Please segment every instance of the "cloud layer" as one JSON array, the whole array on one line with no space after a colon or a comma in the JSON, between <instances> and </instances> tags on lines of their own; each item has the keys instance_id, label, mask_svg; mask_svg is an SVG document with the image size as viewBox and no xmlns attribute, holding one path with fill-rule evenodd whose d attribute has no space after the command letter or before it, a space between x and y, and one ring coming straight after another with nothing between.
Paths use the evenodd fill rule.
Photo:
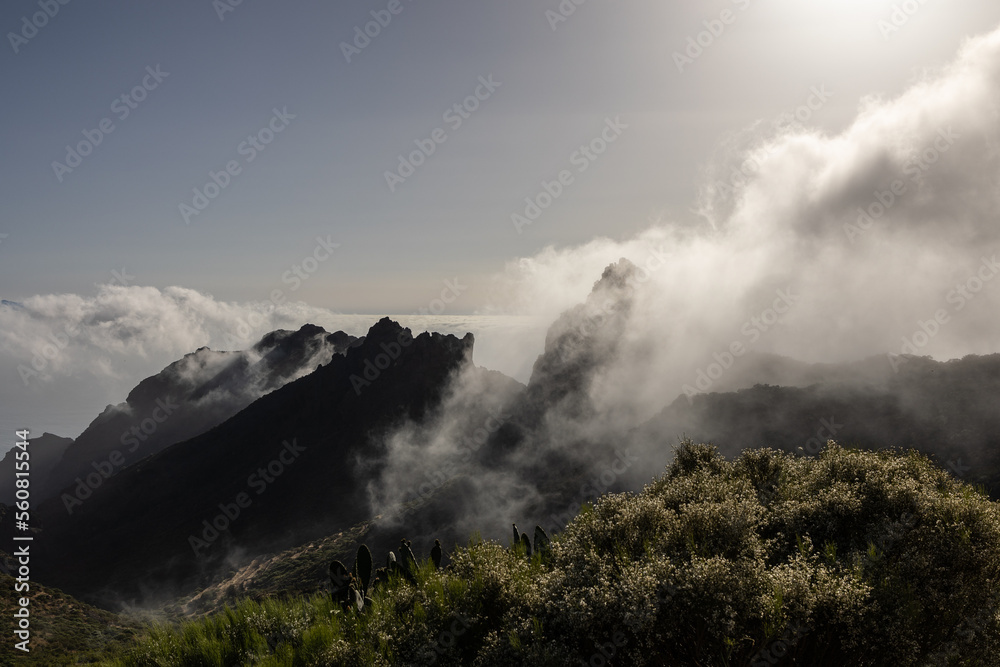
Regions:
<instances>
[{"instance_id":1,"label":"cloud layer","mask_svg":"<svg viewBox=\"0 0 1000 667\"><path fill-rule=\"evenodd\" d=\"M833 136L799 125L749 127L709 166L697 209L707 222L699 229L663 221L626 241L599 238L579 247L551 248L511 263L493 285L497 311L548 318L584 302L604 268L624 257L640 268L636 280L607 318L599 317L604 289L586 307L564 317L550 332L551 351L570 346L565 358L585 360L591 373L564 372L559 361L536 366L536 381L553 365L556 391L528 392L528 415L539 402L545 408L522 447L500 467L474 462L463 468L476 491L470 498L489 497L489 508L462 517L458 525L496 531L549 489L530 482L552 452L568 455L569 467L585 463L596 476L623 481L607 447L685 392L731 389L736 379L751 385L755 379L741 366L756 352L773 352L811 362L856 360L878 354L884 369L864 368L873 375L890 373L899 353L951 357L1000 351L1000 266L995 262L1000 252L1000 35L999 31L967 42L951 66L929 74L896 99L863 99L854 122ZM463 458L470 431L465 403L482 390L466 376L457 379L451 393L462 400L446 404L430 425L406 425L390 437L382 488L398 492L373 499L376 510L386 511ZM667 455L667 437L628 475L646 482ZM566 384L579 385L570 402L558 398ZM537 354L537 345L523 347L525 356Z\"/></svg>"},{"instance_id":2,"label":"cloud layer","mask_svg":"<svg viewBox=\"0 0 1000 667\"><path fill-rule=\"evenodd\" d=\"M808 361L840 361L905 351L945 358L1000 350L997 306L1000 302L1000 269L995 262L1000 245L1000 30L967 41L951 65L926 74L896 99L864 98L853 122L838 134L825 134L798 124L756 125L739 134L704 171L706 176L697 208L707 223L700 229L672 223L658 223L636 238L620 241L599 238L583 246L547 250L512 263L497 282L497 291L516 312L554 314L582 301L603 267L623 256L652 271L638 295L617 364L602 386L632 389L607 401L641 401L651 410L673 399L695 375L738 342L747 349L775 352Z\"/></svg>"}]
</instances>

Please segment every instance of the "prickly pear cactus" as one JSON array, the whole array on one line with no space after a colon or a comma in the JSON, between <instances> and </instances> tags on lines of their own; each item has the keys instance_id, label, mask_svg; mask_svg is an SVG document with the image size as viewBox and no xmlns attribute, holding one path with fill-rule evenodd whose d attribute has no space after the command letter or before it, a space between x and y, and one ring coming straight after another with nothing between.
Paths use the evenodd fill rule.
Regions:
<instances>
[{"instance_id":1,"label":"prickly pear cactus","mask_svg":"<svg viewBox=\"0 0 1000 667\"><path fill-rule=\"evenodd\" d=\"M546 533L540 526L536 525L534 532L534 549L536 553L544 554L548 552L551 546L550 541Z\"/></svg>"},{"instance_id":2,"label":"prickly pear cactus","mask_svg":"<svg viewBox=\"0 0 1000 667\"><path fill-rule=\"evenodd\" d=\"M372 578L373 568L373 559L370 551L366 545L361 545L358 550L355 563L355 575L359 583L361 594L366 595L370 587Z\"/></svg>"},{"instance_id":3,"label":"prickly pear cactus","mask_svg":"<svg viewBox=\"0 0 1000 667\"><path fill-rule=\"evenodd\" d=\"M330 563L331 594L334 601L339 603L345 613L355 602L356 590L353 576L340 561L335 560Z\"/></svg>"},{"instance_id":4,"label":"prickly pear cactus","mask_svg":"<svg viewBox=\"0 0 1000 667\"><path fill-rule=\"evenodd\" d=\"M350 585L351 575L345 566L338 560L333 560L329 567L332 588L334 592L334 597L337 597L338 592L342 593Z\"/></svg>"},{"instance_id":5,"label":"prickly pear cactus","mask_svg":"<svg viewBox=\"0 0 1000 667\"><path fill-rule=\"evenodd\" d=\"M404 569L412 574L417 570L417 566L415 557L410 547L410 543L405 539L401 541L401 546L400 546L402 565Z\"/></svg>"},{"instance_id":6,"label":"prickly pear cactus","mask_svg":"<svg viewBox=\"0 0 1000 667\"><path fill-rule=\"evenodd\" d=\"M434 565L435 569L440 569L443 552L441 544L439 540L435 538L435 543L431 550L431 559Z\"/></svg>"}]
</instances>

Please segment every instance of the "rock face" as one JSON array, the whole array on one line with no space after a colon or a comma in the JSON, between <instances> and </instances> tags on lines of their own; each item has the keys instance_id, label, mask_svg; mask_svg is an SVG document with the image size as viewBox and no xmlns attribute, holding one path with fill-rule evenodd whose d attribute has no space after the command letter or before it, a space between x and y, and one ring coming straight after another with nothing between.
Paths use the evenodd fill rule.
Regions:
<instances>
[{"instance_id":1,"label":"rock face","mask_svg":"<svg viewBox=\"0 0 1000 667\"><path fill-rule=\"evenodd\" d=\"M369 517L365 484L372 474L364 462L379 460L377 433L385 432L405 418L419 422L439 400L452 374L470 362L474 339L426 333L416 336L386 318L374 325L364 340L311 373L262 397L219 426L124 468L69 513L57 497L40 508L47 550L35 563L40 579L95 600L136 599L146 594L168 594L194 586L232 555L252 548L255 553L291 546Z\"/></svg>"},{"instance_id":2,"label":"rock face","mask_svg":"<svg viewBox=\"0 0 1000 667\"><path fill-rule=\"evenodd\" d=\"M52 486L50 482L51 473L67 449L74 441L70 438L64 438L45 432L41 437L29 439L31 486L33 498L43 499L50 495ZM11 506L15 499L15 453L20 450L10 449L0 463L0 502Z\"/></svg>"},{"instance_id":3,"label":"rock face","mask_svg":"<svg viewBox=\"0 0 1000 667\"><path fill-rule=\"evenodd\" d=\"M328 333L318 326L307 324L296 332L281 330L269 333L250 349L238 352L220 352L204 347L169 365L159 373L140 382L130 393L124 403L106 408L66 450L39 499L44 499L78 485L77 478L85 479L95 472L116 474L121 469L178 442L194 437L221 423L258 398L311 371L361 341L343 332Z\"/></svg>"},{"instance_id":4,"label":"rock face","mask_svg":"<svg viewBox=\"0 0 1000 667\"><path fill-rule=\"evenodd\" d=\"M625 430L606 418L607 413L593 402L593 386L617 359L634 305L638 268L625 258L607 267L584 302L562 313L547 331L544 349L535 362L527 387L504 409L508 417L475 456L483 471L501 470L512 481L507 497L495 497L492 502L495 507L517 506L522 518L557 531L564 526L551 523L550 517L580 495L580 490L593 475L595 462L615 461ZM457 485L447 492L462 498L463 490ZM486 525L477 527L490 536L498 534ZM504 536L512 517L503 520ZM480 516L496 517L481 508ZM471 483L481 494L483 485ZM466 499L462 504L469 505L474 501ZM516 487L524 490L519 493L512 491Z\"/></svg>"},{"instance_id":5,"label":"rock face","mask_svg":"<svg viewBox=\"0 0 1000 667\"><path fill-rule=\"evenodd\" d=\"M637 268L625 258L607 267L584 302L561 314L548 330L543 353L536 360L524 396L511 408L512 416L485 452L485 456L494 456L522 447L533 437L549 438L545 423L585 423L595 415L589 392L592 380L613 360L633 305L633 291ZM567 435L561 428L560 435Z\"/></svg>"},{"instance_id":6,"label":"rock face","mask_svg":"<svg viewBox=\"0 0 1000 667\"><path fill-rule=\"evenodd\" d=\"M585 302L561 314L547 332L544 351L534 363L525 402L543 407L547 410L560 410L573 417L581 417L592 412L587 395L590 380L613 359L633 304L632 291L637 269L633 263L623 258L618 263L608 266L593 287Z\"/></svg>"}]
</instances>

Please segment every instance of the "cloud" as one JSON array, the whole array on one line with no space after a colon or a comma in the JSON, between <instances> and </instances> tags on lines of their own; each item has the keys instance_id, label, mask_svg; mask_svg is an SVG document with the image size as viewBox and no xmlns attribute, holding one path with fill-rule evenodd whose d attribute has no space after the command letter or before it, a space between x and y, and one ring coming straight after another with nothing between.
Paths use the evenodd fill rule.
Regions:
<instances>
[{"instance_id":1,"label":"cloud","mask_svg":"<svg viewBox=\"0 0 1000 667\"><path fill-rule=\"evenodd\" d=\"M275 307L266 302L241 304L218 301L209 295L180 287L168 287L162 290L153 287L102 285L95 296L89 297L74 294L40 295L24 299L23 308L0 308L0 349L27 369L37 371L39 380L82 371L93 375L118 377L125 373L130 361L154 360L162 365L202 346L233 350L249 347L264 333L280 328L297 328L309 320L329 321L335 314L302 303L286 302Z\"/></svg>"},{"instance_id":2,"label":"cloud","mask_svg":"<svg viewBox=\"0 0 1000 667\"><path fill-rule=\"evenodd\" d=\"M575 247L551 248L511 262L494 281L492 312L549 318L584 302L604 268L624 257L640 268L624 308L618 308L611 327L586 309L550 330L549 343L568 327L579 326L594 373L578 377L589 413L563 401L555 408L549 402L526 446L505 462L504 471L542 469L549 452L572 453L575 463L589 461L595 473L606 465L608 436L625 433L675 400L685 388L714 389L737 377L752 385L753 378L738 372L749 351L773 352L807 361L848 361L886 353L914 352L945 358L1000 350L996 315L1000 301L1000 179L1000 35L1000 31L967 41L951 65L929 74L895 99L862 99L855 120L840 133L828 134L800 125L769 126L759 123L737 135L704 170L706 178L696 207L708 223L700 228L660 220L632 239L599 238ZM462 404L449 415L448 404L429 426L408 425L388 439L387 487L399 488L401 476L428 481L463 453ZM494 466L471 464L465 470L485 489L517 489L517 495L491 501L500 510L465 519L464 525L492 525L545 493L528 475L498 483ZM532 345L514 344L528 365L540 351L540 332ZM476 396L477 386L460 377L452 389L454 396ZM643 478L656 471L640 465Z\"/></svg>"},{"instance_id":3,"label":"cloud","mask_svg":"<svg viewBox=\"0 0 1000 667\"><path fill-rule=\"evenodd\" d=\"M696 207L708 223L700 230L663 221L628 240L596 239L581 246L546 250L511 263L495 288L502 305L518 313L558 312L582 301L601 268L623 256L640 265L656 254L664 260L639 292L621 353L622 361L603 384L656 393L648 408L670 401L692 374L737 341L760 351L772 351L810 361L841 361L901 350L904 342L943 309L949 320L917 353L945 358L1000 349L996 316L1000 284L992 258L1000 254L1000 30L966 41L952 64L927 74L895 99L864 98L853 122L840 133L828 134L800 125L768 126L761 122L739 134L704 171L706 177ZM796 303L774 324L744 326L772 307L781 290L792 294Z\"/></svg>"}]
</instances>

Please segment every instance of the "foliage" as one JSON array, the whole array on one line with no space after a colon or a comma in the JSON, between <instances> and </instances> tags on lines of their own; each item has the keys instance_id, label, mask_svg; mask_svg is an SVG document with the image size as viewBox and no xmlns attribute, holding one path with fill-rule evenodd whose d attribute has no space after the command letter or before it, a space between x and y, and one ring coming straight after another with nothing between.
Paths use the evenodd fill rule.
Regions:
<instances>
[{"instance_id":1,"label":"foliage","mask_svg":"<svg viewBox=\"0 0 1000 667\"><path fill-rule=\"evenodd\" d=\"M140 629L140 623L127 617L96 608L77 600L58 589L46 587L31 580L29 592L15 591L15 577L0 572L0 585L5 593L0 598L0 609L8 628L0 648L0 665L37 665L47 667L96 661L109 648L132 639ZM14 645L19 640L13 635L14 613L19 607L18 599L23 596L29 597L30 623L31 634L28 653L16 649Z\"/></svg>"},{"instance_id":2,"label":"foliage","mask_svg":"<svg viewBox=\"0 0 1000 667\"><path fill-rule=\"evenodd\" d=\"M608 495L581 512L565 531L550 540L539 533L530 552L526 533L517 533L512 549L480 539L454 552L447 568L428 560L413 565L412 582L401 575L402 566L371 592L363 614L344 610L328 595L283 600L247 601L203 621L155 628L142 641L108 661L116 665L512 665L620 664L625 665L996 665L1000 649L1000 513L996 504L916 453L850 451L830 443L815 459L769 450L747 450L734 462L725 461L711 446L683 443L667 473L637 494Z\"/></svg>"}]
</instances>

